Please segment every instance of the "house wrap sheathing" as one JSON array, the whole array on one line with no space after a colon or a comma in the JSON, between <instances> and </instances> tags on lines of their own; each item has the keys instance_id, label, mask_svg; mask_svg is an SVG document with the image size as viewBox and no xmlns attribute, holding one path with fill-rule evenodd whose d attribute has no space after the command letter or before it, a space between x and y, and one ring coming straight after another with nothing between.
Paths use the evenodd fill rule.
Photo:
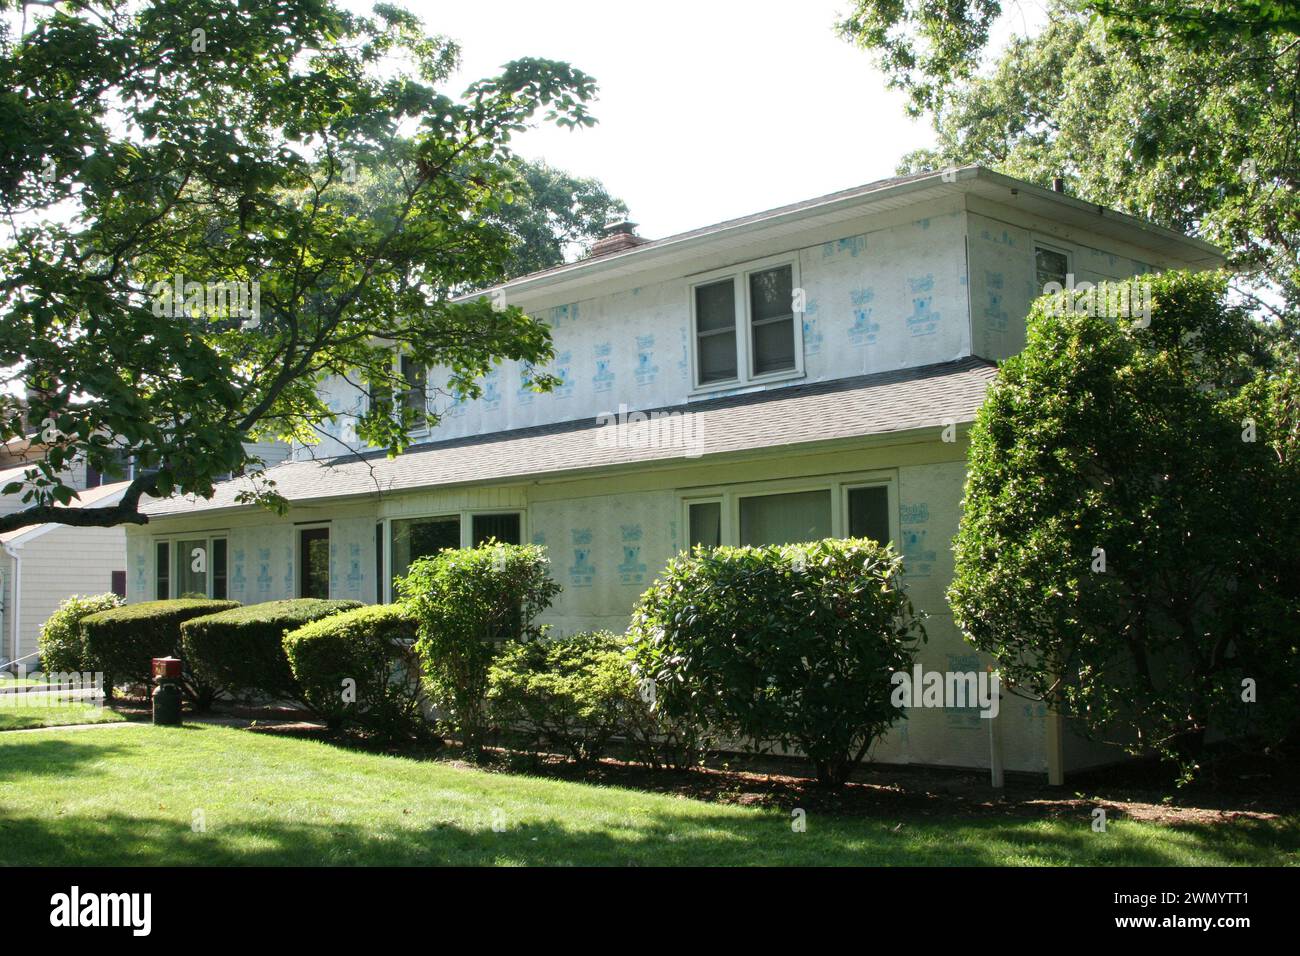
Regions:
<instances>
[{"instance_id":1,"label":"house wrap sheathing","mask_svg":"<svg viewBox=\"0 0 1300 956\"><path fill-rule=\"evenodd\" d=\"M128 594L132 602L197 590L250 603L308 593L376 602L391 599L390 580L420 548L473 544L489 534L546 545L562 592L542 620L561 632L626 627L632 606L670 557L694 543L745 543L859 532L888 535L905 559L906 586L930 633L919 659L928 671L982 671L987 662L961 639L944 596L954 570L951 543L959 522L968 429L1000 360L1023 347L1025 315L1048 268L1094 283L1169 268L1206 268L1222 261L1206 244L976 167L889 180L652 242L633 240L616 251L513 281L488 293L546 321L553 335L558 389L532 393L514 362L495 368L474 402L430 392L439 422L396 459L355 445L352 423L367 397L340 379L321 383L338 419L323 426L331 437L267 472L291 506L283 518L235 501L246 480L223 483L212 499L150 502L148 526L128 529ZM1062 737L1044 705L1007 694L996 722L982 719L975 708L914 709L876 746L872 760L988 768L993 728L1006 770L1059 773L1105 758L1102 751ZM765 282L792 296L793 322L771 306ZM189 557L199 552L220 558L204 575L189 571ZM445 380L443 369L423 370L433 390Z\"/></svg>"}]
</instances>

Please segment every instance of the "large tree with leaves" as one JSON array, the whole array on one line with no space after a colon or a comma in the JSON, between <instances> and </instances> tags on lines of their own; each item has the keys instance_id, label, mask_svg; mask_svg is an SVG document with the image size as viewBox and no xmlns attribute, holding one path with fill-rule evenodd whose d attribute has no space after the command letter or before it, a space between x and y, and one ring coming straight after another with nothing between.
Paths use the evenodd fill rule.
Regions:
<instances>
[{"instance_id":1,"label":"large tree with leaves","mask_svg":"<svg viewBox=\"0 0 1300 956\"><path fill-rule=\"evenodd\" d=\"M1253 300L1257 313L1300 335L1300 17L1294 4L1261 0L1055 0L1040 34L1014 38L987 70L980 70L992 25L1004 6L994 0L936 4L923 0L859 0L840 27L843 34L877 54L893 86L907 91L912 112L931 114L938 133L938 148L908 155L900 172L976 162L1043 185L1062 175L1070 193L1202 237L1224 248L1238 274L1235 289Z\"/></svg>"},{"instance_id":2,"label":"large tree with leaves","mask_svg":"<svg viewBox=\"0 0 1300 956\"><path fill-rule=\"evenodd\" d=\"M1241 308L1226 304L1223 276L1169 273L1153 278L1151 321L1144 328L1050 296L1038 300L1029 316L1027 347L1004 363L971 432L969 478L955 550L957 571L949 593L957 622L972 643L994 657L1014 692L1040 697L1096 735L1167 755L1192 771L1212 730L1271 745L1295 728L1300 686L1300 518L1300 374L1274 360L1255 321Z\"/></svg>"},{"instance_id":3,"label":"large tree with leaves","mask_svg":"<svg viewBox=\"0 0 1300 956\"><path fill-rule=\"evenodd\" d=\"M33 421L48 452L10 492L24 495L25 510L0 518L0 531L46 520L91 526L144 521L138 506L143 495L208 494L221 473L255 468L242 444L256 437L303 438L331 414L315 388L323 376L345 373L384 391L403 387L391 351L401 349L426 366L449 368L448 388L473 397L481 376L502 359L543 366L552 352L547 329L515 308L454 296L499 280L512 261L508 207L520 177L510 154L510 137L538 117L569 126L589 125L593 80L567 64L537 59L517 60L456 98L439 91L456 63L457 49L401 9L381 4L370 17L354 16L326 0L161 0L148 4L111 0L48 4L0 0L0 199L8 234L0 251L0 365L9 381L26 385L28 409L10 387L0 394L0 440L22 437ZM58 509L75 495L61 475L74 458L109 472L124 453L140 465L119 505ZM378 401L358 424L358 437L399 452L414 421ZM371 170L396 164L402 170L397 190L364 188ZM246 291L237 315L226 295ZM551 377L537 371L533 386L547 388Z\"/></svg>"}]
</instances>

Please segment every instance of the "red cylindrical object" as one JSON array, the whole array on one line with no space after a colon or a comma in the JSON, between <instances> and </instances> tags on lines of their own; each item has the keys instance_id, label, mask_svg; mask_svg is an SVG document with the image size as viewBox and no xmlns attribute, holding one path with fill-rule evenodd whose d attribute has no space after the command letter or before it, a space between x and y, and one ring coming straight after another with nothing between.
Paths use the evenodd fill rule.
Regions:
<instances>
[{"instance_id":1,"label":"red cylindrical object","mask_svg":"<svg viewBox=\"0 0 1300 956\"><path fill-rule=\"evenodd\" d=\"M166 679L179 680L182 675L182 660L175 657L152 658L152 674L155 679Z\"/></svg>"}]
</instances>

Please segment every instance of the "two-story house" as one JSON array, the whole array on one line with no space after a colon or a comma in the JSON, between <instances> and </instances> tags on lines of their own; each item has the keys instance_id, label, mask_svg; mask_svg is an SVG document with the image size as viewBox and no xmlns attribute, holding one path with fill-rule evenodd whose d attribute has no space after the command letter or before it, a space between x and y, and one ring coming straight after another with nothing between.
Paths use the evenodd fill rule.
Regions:
<instances>
[{"instance_id":1,"label":"two-story house","mask_svg":"<svg viewBox=\"0 0 1300 956\"><path fill-rule=\"evenodd\" d=\"M1027 307L1049 281L1121 279L1152 270L1217 267L1221 256L1206 244L1077 199L974 167L894 178L650 242L620 226L586 259L511 281L489 293L544 319L552 330L560 388L542 395L523 387L523 370L507 362L492 372L478 401L438 395L439 370L407 369L413 402L430 401L442 419L405 453L389 460L382 450L357 455L330 441L268 472L292 507L283 519L234 501L242 482L223 483L212 499L153 501L148 526L128 529L128 593L136 601L197 590L249 603L298 595L390 601L393 581L418 556L487 539L545 544L562 591L544 620L561 629L625 628L634 602L672 555L693 545L754 544L864 535L892 541L906 558L906 583L917 607L927 612L930 638L919 656L926 669L968 671L984 665L955 629L945 600L965 474L966 434L1000 360L1023 347ZM873 759L975 767L989 765L989 724L972 709L913 710L873 752ZM1094 759L1038 705L1008 697L996 722L1007 770L1052 771ZM344 382L330 382L331 407L343 412L364 408L365 396ZM214 557L205 573L192 572L189 556L201 548ZM333 426L345 441L347 416Z\"/></svg>"}]
</instances>

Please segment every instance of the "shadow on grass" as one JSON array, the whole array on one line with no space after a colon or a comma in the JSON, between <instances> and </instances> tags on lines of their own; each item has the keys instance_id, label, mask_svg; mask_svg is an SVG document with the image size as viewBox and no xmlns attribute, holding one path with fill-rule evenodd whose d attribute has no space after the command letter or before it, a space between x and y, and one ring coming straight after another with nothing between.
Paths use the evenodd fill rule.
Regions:
<instances>
[{"instance_id":1,"label":"shadow on grass","mask_svg":"<svg viewBox=\"0 0 1300 956\"><path fill-rule=\"evenodd\" d=\"M1113 834L1095 835L1084 822L1070 831L1030 829L1007 820L964 822L956 835L937 825L921 830L910 824L897 831L879 823L850 829L829 825L820 832L793 833L783 819L768 816L745 820L708 815L687 820L656 814L639 817L635 828L572 829L557 821L509 825L497 833L487 822L433 822L422 828L414 821L390 828L339 822L209 820L207 832L194 833L188 820L132 817L113 813L94 817L65 814L54 820L31 817L6 819L0 825L0 865L539 865L543 866L768 865L1003 865L1014 862L1163 866L1186 862L1174 849ZM1180 845L1210 865L1279 863L1274 834L1258 834L1254 844L1241 834L1200 827L1181 832Z\"/></svg>"},{"instance_id":2,"label":"shadow on grass","mask_svg":"<svg viewBox=\"0 0 1300 956\"><path fill-rule=\"evenodd\" d=\"M64 737L47 739L23 734L20 746L8 746L0 750L0 781L28 776L52 775L60 776L80 771L77 765L115 755L132 753L136 749L127 742L106 744L85 742ZM59 728L49 728L55 732Z\"/></svg>"}]
</instances>

